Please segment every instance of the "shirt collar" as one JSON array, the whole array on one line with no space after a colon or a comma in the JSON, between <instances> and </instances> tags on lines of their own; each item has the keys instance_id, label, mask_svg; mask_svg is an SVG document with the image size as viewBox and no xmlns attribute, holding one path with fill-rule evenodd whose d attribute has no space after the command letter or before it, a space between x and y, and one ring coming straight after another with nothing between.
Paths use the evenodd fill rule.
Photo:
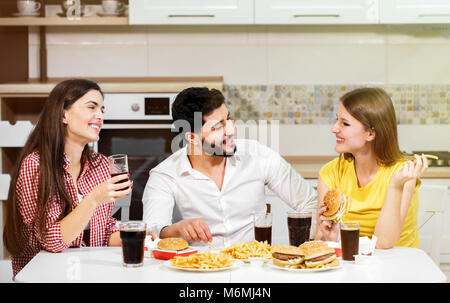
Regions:
<instances>
[{"instance_id":1,"label":"shirt collar","mask_svg":"<svg viewBox=\"0 0 450 303\"><path fill-rule=\"evenodd\" d=\"M63 167L66 172L70 166L70 160L67 154L64 151L63 156ZM89 163L88 163L87 158L84 164L84 165L84 166L81 173L80 172L79 178L82 177L89 167Z\"/></svg>"},{"instance_id":2,"label":"shirt collar","mask_svg":"<svg viewBox=\"0 0 450 303\"><path fill-rule=\"evenodd\" d=\"M193 169L188 158L187 151L187 147L184 147L181 151L180 160L178 164L177 171L178 169L178 174L181 176L186 173L188 173L192 174Z\"/></svg>"},{"instance_id":3,"label":"shirt collar","mask_svg":"<svg viewBox=\"0 0 450 303\"><path fill-rule=\"evenodd\" d=\"M63 156L63 162L64 160L63 167L66 171L70 165L70 160L67 154L64 151Z\"/></svg>"},{"instance_id":4,"label":"shirt collar","mask_svg":"<svg viewBox=\"0 0 450 303\"><path fill-rule=\"evenodd\" d=\"M195 170L193 169L188 157L187 151L187 147L184 147L181 151L181 157L177 167L178 173L181 177L182 176L187 173L193 175ZM236 166L241 159L240 155L239 154L237 149L235 153L233 156L227 158L227 162L229 160L231 165Z\"/></svg>"}]
</instances>

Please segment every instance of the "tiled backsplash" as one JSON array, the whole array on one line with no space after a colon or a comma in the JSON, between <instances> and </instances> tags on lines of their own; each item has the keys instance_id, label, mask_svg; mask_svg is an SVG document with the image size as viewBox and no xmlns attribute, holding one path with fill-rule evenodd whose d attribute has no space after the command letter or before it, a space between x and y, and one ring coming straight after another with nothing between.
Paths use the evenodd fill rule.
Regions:
<instances>
[{"instance_id":1,"label":"tiled backsplash","mask_svg":"<svg viewBox=\"0 0 450 303\"><path fill-rule=\"evenodd\" d=\"M335 120L339 99L342 95L349 91L362 86L358 85L237 85L224 85L224 93L227 105L233 118L241 121L256 120L279 120L279 124L333 124ZM438 124L443 125L450 124L450 85L387 85L383 87L391 97L395 107L398 123L407 125Z\"/></svg>"}]
</instances>

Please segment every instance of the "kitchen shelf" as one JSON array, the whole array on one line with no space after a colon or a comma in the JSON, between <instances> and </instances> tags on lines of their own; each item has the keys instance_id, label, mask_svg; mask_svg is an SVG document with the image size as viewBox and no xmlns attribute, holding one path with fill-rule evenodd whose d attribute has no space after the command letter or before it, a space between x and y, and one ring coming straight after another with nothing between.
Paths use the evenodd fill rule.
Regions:
<instances>
[{"instance_id":1,"label":"kitchen shelf","mask_svg":"<svg viewBox=\"0 0 450 303\"><path fill-rule=\"evenodd\" d=\"M11 176L8 174L0 174L0 200L7 200L8 196L9 187L11 179Z\"/></svg>"},{"instance_id":2,"label":"kitchen shelf","mask_svg":"<svg viewBox=\"0 0 450 303\"><path fill-rule=\"evenodd\" d=\"M0 18L0 26L100 26L123 25L129 25L128 16L120 17L99 17L94 16L90 17L81 17L77 19L69 19L65 17L6 17Z\"/></svg>"},{"instance_id":3,"label":"kitchen shelf","mask_svg":"<svg viewBox=\"0 0 450 303\"><path fill-rule=\"evenodd\" d=\"M223 77L219 76L206 76L202 77L198 76L196 77L135 77L113 78L101 78L89 77L89 79L98 83L104 93L139 93L162 92L170 92L177 93L188 87L206 87L213 88L223 91ZM31 79L27 82L19 83L0 83L0 97L24 97L28 96L39 97L46 97L56 84L66 79L64 78L51 78L46 82L41 82L37 79Z\"/></svg>"},{"instance_id":4,"label":"kitchen shelf","mask_svg":"<svg viewBox=\"0 0 450 303\"><path fill-rule=\"evenodd\" d=\"M9 121L0 121L0 147L20 147L24 146L29 135L35 126L29 121L17 121L14 126L10 124Z\"/></svg>"}]
</instances>

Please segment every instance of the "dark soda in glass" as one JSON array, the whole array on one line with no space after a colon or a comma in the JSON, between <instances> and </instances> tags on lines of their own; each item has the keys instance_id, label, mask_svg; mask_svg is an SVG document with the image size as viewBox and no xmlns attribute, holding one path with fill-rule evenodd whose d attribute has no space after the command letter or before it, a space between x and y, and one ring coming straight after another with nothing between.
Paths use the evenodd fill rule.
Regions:
<instances>
[{"instance_id":1,"label":"dark soda in glass","mask_svg":"<svg viewBox=\"0 0 450 303\"><path fill-rule=\"evenodd\" d=\"M128 221L130 222L121 223L120 230L120 236L122 243L123 258L123 262L124 266L129 267L137 267L143 265L144 255L144 249L146 233L146 225L143 223L135 223L132 221Z\"/></svg>"},{"instance_id":2,"label":"dark soda in glass","mask_svg":"<svg viewBox=\"0 0 450 303\"><path fill-rule=\"evenodd\" d=\"M359 252L359 242L360 230L358 222L357 225L348 223L341 223L340 226L341 243L342 257L343 260L352 261L354 260L354 255L357 255Z\"/></svg>"},{"instance_id":3,"label":"dark soda in glass","mask_svg":"<svg viewBox=\"0 0 450 303\"><path fill-rule=\"evenodd\" d=\"M255 240L262 242L267 241L269 245L271 245L272 233L272 226L264 227L256 227L256 225L254 230L255 232Z\"/></svg>"},{"instance_id":4,"label":"dark soda in glass","mask_svg":"<svg viewBox=\"0 0 450 303\"><path fill-rule=\"evenodd\" d=\"M111 177L113 177L124 174L128 175L130 173L128 172L123 172L121 173L113 173L112 172ZM121 183L127 182L128 180L129 179L124 179L122 180L121 180L117 182L116 183L116 184ZM127 187L128 188L123 188L119 190L125 190L129 188Z\"/></svg>"},{"instance_id":5,"label":"dark soda in glass","mask_svg":"<svg viewBox=\"0 0 450 303\"><path fill-rule=\"evenodd\" d=\"M290 245L294 246L298 246L305 242L309 241L311 225L312 223L312 213L297 213L289 212L287 220L289 235L289 241Z\"/></svg>"}]
</instances>

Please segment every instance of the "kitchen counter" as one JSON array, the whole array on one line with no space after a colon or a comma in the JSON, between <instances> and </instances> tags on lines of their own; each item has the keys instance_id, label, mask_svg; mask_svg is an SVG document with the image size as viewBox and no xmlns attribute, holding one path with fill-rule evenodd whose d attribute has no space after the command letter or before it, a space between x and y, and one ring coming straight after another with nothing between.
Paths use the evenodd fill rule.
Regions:
<instances>
[{"instance_id":1,"label":"kitchen counter","mask_svg":"<svg viewBox=\"0 0 450 303\"><path fill-rule=\"evenodd\" d=\"M305 178L309 178L314 179L318 178L320 168L329 161L335 158L337 156L297 156L299 157L291 156L284 156L284 159L292 165L295 170ZM429 167L423 174L422 178L450 178L450 167Z\"/></svg>"},{"instance_id":2,"label":"kitchen counter","mask_svg":"<svg viewBox=\"0 0 450 303\"><path fill-rule=\"evenodd\" d=\"M216 77L156 77L134 78L87 78L98 83L104 93L142 93L165 92L179 92L184 89L192 86L214 88L222 91L223 87L223 78L218 76ZM19 95L45 96L53 89L56 84L66 79L58 78L54 78L44 82L40 82L36 79L31 79L27 82L15 83L6 83L0 84L0 96Z\"/></svg>"}]
</instances>

